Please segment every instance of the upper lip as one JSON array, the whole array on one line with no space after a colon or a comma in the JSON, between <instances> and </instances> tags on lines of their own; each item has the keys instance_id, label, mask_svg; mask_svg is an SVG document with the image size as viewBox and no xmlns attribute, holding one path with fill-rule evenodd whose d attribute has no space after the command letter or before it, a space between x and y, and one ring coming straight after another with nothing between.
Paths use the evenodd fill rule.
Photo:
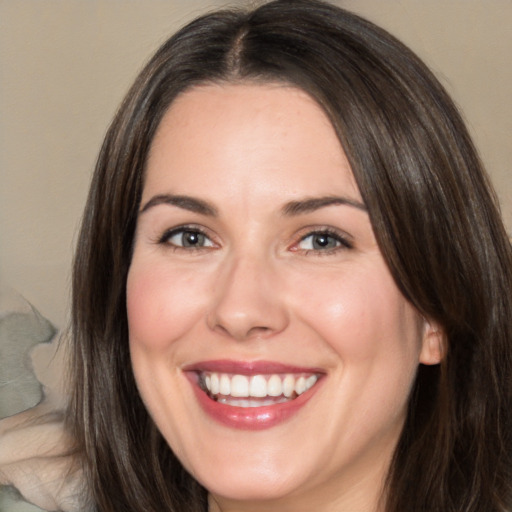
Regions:
<instances>
[{"instance_id":1,"label":"upper lip","mask_svg":"<svg viewBox=\"0 0 512 512\"><path fill-rule=\"evenodd\" d=\"M318 367L309 367L292 365L271 361L257 360L259 361L241 361L226 359L224 360L215 360L203 361L187 365L183 367L183 371L196 372L214 372L230 374L250 375L265 374L294 374L304 373L319 374L326 372Z\"/></svg>"}]
</instances>

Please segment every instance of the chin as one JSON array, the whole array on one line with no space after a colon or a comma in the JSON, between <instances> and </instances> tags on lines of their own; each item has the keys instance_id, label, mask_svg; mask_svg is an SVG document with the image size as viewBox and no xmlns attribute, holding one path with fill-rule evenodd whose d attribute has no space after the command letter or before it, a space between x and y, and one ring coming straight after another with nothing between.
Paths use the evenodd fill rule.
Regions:
<instances>
[{"instance_id":1,"label":"chin","mask_svg":"<svg viewBox=\"0 0 512 512\"><path fill-rule=\"evenodd\" d=\"M264 463L245 463L244 468L230 460L216 465L216 469L212 472L212 466L206 467L204 471L191 471L193 475L212 495L235 501L256 501L279 500L289 495L294 494L297 489L303 487L307 480L307 476L301 473L303 469L295 460L292 464L272 461L267 458Z\"/></svg>"},{"instance_id":2,"label":"chin","mask_svg":"<svg viewBox=\"0 0 512 512\"><path fill-rule=\"evenodd\" d=\"M262 475L259 473L248 472L241 477L233 475L233 479L217 479L213 480L210 478L203 484L210 494L218 498L233 501L247 502L268 501L278 501L294 493L298 484L295 479L293 484L281 475L274 475L275 477L268 475Z\"/></svg>"}]
</instances>

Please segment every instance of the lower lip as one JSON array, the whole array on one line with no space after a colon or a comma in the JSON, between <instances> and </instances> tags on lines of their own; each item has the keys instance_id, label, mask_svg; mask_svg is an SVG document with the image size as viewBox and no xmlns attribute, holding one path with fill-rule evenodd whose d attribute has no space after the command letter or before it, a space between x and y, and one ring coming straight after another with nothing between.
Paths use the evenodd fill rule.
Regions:
<instances>
[{"instance_id":1,"label":"lower lip","mask_svg":"<svg viewBox=\"0 0 512 512\"><path fill-rule=\"evenodd\" d=\"M213 400L199 387L194 379L188 378L192 383L193 388L199 403L203 410L211 417L218 422L232 428L247 430L261 430L273 427L287 420L297 413L308 402L315 392L319 382L316 383L314 387L292 400L281 403L259 407L250 407L246 408L242 407L232 406Z\"/></svg>"}]
</instances>

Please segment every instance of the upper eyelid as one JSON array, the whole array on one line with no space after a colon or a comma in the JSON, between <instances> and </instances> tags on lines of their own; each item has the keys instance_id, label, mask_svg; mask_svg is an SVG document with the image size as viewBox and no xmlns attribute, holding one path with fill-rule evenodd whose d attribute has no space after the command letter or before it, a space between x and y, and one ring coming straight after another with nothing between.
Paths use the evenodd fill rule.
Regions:
<instances>
[{"instance_id":1,"label":"upper eyelid","mask_svg":"<svg viewBox=\"0 0 512 512\"><path fill-rule=\"evenodd\" d=\"M289 249L295 252L301 252L304 254L308 254L312 253L320 255L327 255L331 253L335 253L341 250L347 250L354 249L354 237L340 229L326 226L309 226L308 228L301 230L302 232L296 240L289 245ZM337 247L322 250L314 249L303 249L299 248L300 243L307 239L309 237L317 234L327 234L327 235L337 239L340 245Z\"/></svg>"},{"instance_id":2,"label":"upper eyelid","mask_svg":"<svg viewBox=\"0 0 512 512\"><path fill-rule=\"evenodd\" d=\"M338 239L342 244L348 247L353 247L354 243L354 238L347 232L331 226L325 226L315 225L313 226L306 226L300 229L294 237L294 241L289 245L293 246L298 244L309 236L313 236L316 234L326 234ZM196 231L202 234L208 238L214 243L219 243L219 237L214 234L207 228L201 225L189 223L169 228L164 230L157 238L157 242L162 243L167 239L182 231Z\"/></svg>"},{"instance_id":3,"label":"upper eyelid","mask_svg":"<svg viewBox=\"0 0 512 512\"><path fill-rule=\"evenodd\" d=\"M301 229L299 236L299 241L316 234L327 234L331 236L335 237L352 244L354 241L354 237L345 231L340 229L329 226L308 226Z\"/></svg>"},{"instance_id":4,"label":"upper eyelid","mask_svg":"<svg viewBox=\"0 0 512 512\"><path fill-rule=\"evenodd\" d=\"M158 237L158 242L163 243L172 236L184 231L194 231L200 233L205 236L213 242L214 242L214 238L209 231L204 227L192 224L186 224L164 230Z\"/></svg>"}]
</instances>

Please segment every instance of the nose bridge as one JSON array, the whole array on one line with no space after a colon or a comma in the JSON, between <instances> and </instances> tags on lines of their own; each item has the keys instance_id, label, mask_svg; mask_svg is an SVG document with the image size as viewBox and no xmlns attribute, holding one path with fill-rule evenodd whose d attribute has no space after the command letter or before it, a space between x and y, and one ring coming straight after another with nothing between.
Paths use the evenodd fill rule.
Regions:
<instances>
[{"instance_id":1,"label":"nose bridge","mask_svg":"<svg viewBox=\"0 0 512 512\"><path fill-rule=\"evenodd\" d=\"M288 318L284 302L280 293L279 275L270 258L266 257L263 252L248 250L231 255L226 262L217 282L209 318L210 327L237 340L242 340L254 337L267 337L286 328Z\"/></svg>"}]
</instances>

